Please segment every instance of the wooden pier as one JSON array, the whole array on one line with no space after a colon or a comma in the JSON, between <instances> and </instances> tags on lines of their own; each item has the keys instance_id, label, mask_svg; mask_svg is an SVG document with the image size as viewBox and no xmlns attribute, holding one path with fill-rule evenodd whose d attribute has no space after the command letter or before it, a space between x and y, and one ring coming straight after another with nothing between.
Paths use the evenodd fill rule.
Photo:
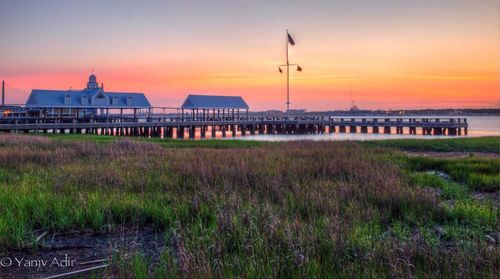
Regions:
<instances>
[{"instance_id":1,"label":"wooden pier","mask_svg":"<svg viewBox=\"0 0 500 279\"><path fill-rule=\"evenodd\" d=\"M0 132L13 133L29 133L92 134L122 136L154 137L167 138L208 138L252 135L259 134L312 134L335 133L411 134L434 135L446 135L450 136L467 135L467 118L419 118L353 117L309 116L254 116L236 117L233 113L233 117L196 117L158 116L143 118L136 118L122 115L118 116L111 115L105 118L13 118L0 118Z\"/></svg>"}]
</instances>

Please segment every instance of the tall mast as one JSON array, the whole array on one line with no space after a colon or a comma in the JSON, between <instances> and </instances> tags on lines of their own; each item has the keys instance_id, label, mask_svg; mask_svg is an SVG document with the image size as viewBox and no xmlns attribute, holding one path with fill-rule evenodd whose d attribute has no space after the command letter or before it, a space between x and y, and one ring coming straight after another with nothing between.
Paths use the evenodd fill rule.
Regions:
<instances>
[{"instance_id":1,"label":"tall mast","mask_svg":"<svg viewBox=\"0 0 500 279\"><path fill-rule=\"evenodd\" d=\"M350 98L350 102L349 100L350 105L353 105L352 98L352 89L351 80L349 80L349 88Z\"/></svg>"},{"instance_id":2,"label":"tall mast","mask_svg":"<svg viewBox=\"0 0 500 279\"><path fill-rule=\"evenodd\" d=\"M287 107L287 111L288 113L290 108L289 91L289 66L288 49L289 40L288 37L288 29L286 29L286 37L285 35L286 43L286 53L287 77L287 101L286 103Z\"/></svg>"},{"instance_id":3,"label":"tall mast","mask_svg":"<svg viewBox=\"0 0 500 279\"><path fill-rule=\"evenodd\" d=\"M4 106L5 104L5 82L6 81L2 80L2 96L1 105Z\"/></svg>"}]
</instances>

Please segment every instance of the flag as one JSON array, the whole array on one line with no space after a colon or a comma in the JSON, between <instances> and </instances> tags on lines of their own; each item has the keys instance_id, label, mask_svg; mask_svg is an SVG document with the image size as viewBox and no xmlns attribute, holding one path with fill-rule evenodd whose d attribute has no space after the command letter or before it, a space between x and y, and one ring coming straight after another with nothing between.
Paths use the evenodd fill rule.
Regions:
<instances>
[{"instance_id":1,"label":"flag","mask_svg":"<svg viewBox=\"0 0 500 279\"><path fill-rule=\"evenodd\" d=\"M279 66L278 68L280 73L282 73L282 70Z\"/></svg>"},{"instance_id":2,"label":"flag","mask_svg":"<svg viewBox=\"0 0 500 279\"><path fill-rule=\"evenodd\" d=\"M290 43L290 45L294 46L295 44L294 40L293 39L289 33L287 31L288 43Z\"/></svg>"},{"instance_id":3,"label":"flag","mask_svg":"<svg viewBox=\"0 0 500 279\"><path fill-rule=\"evenodd\" d=\"M302 70L302 69L298 64L297 66L297 71L301 72Z\"/></svg>"}]
</instances>

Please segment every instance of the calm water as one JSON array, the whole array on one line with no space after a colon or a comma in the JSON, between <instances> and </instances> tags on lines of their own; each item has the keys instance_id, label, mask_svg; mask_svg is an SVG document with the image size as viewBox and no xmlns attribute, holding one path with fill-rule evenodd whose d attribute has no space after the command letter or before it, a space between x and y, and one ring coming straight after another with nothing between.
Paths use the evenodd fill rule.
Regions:
<instances>
[{"instance_id":1,"label":"calm water","mask_svg":"<svg viewBox=\"0 0 500 279\"><path fill-rule=\"evenodd\" d=\"M463 136L450 136L414 135L405 134L401 135L397 135L394 131L393 134L364 134L358 133L354 134L348 133L317 134L299 135L260 135L238 136L235 139L244 140L271 141L285 141L308 140L321 141L344 140L376 140L393 139L414 138L425 139L450 138L465 137ZM462 117L466 117L469 124L467 137L492 136L500 136L500 116L460 116ZM416 133L420 133L419 129ZM405 132L408 132L406 128Z\"/></svg>"}]
</instances>

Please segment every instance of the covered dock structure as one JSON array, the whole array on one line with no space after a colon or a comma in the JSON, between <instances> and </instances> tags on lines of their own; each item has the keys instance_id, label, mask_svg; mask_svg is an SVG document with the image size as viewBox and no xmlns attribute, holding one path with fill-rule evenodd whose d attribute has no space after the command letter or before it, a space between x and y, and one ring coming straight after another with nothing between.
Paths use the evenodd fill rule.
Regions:
<instances>
[{"instance_id":1,"label":"covered dock structure","mask_svg":"<svg viewBox=\"0 0 500 279\"><path fill-rule=\"evenodd\" d=\"M227 96L205 95L197 95L189 94L181 106L181 120L196 121L232 121L240 119L240 110L245 111L245 116L248 120L248 115L249 107L242 97L238 96Z\"/></svg>"},{"instance_id":2,"label":"covered dock structure","mask_svg":"<svg viewBox=\"0 0 500 279\"><path fill-rule=\"evenodd\" d=\"M150 115L151 105L143 93L117 92L110 92L104 91L104 85L99 86L95 75L91 74L87 83L87 87L82 90L47 90L33 89L24 107L31 117L46 118L68 118L68 117L92 119L96 117L103 117L108 118L111 110L119 113L120 117L124 117L124 112L133 112L133 117L136 118L138 113L142 113L146 112Z\"/></svg>"}]
</instances>

